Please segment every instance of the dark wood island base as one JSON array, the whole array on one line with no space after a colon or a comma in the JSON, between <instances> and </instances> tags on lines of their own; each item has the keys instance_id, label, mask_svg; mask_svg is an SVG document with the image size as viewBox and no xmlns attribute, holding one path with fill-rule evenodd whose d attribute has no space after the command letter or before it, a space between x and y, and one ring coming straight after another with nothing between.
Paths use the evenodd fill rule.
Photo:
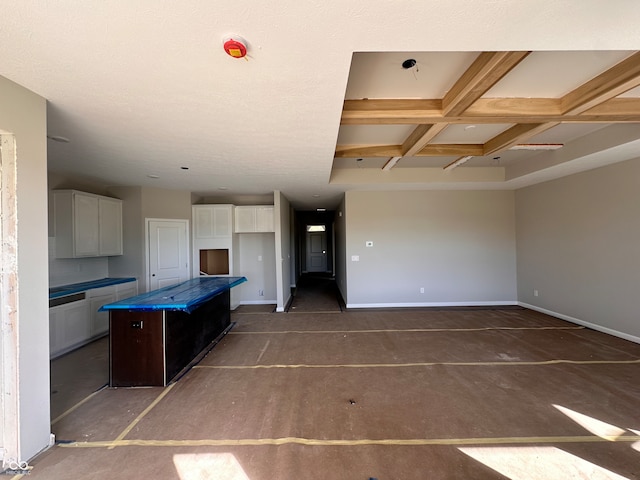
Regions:
<instances>
[{"instance_id":1,"label":"dark wood island base","mask_svg":"<svg viewBox=\"0 0 640 480\"><path fill-rule=\"evenodd\" d=\"M242 277L202 277L207 280L196 279L118 302L102 307L110 312L110 387L151 386L165 386L190 364L230 326L230 288L246 280ZM181 304L182 297L189 297ZM213 279L225 279L214 283ZM201 295L203 288L207 293Z\"/></svg>"}]
</instances>

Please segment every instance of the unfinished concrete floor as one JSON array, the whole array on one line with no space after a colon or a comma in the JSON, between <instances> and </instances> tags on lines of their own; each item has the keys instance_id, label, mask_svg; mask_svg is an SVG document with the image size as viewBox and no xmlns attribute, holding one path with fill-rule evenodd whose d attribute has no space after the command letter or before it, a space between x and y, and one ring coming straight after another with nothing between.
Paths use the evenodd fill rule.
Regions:
<instances>
[{"instance_id":1,"label":"unfinished concrete floor","mask_svg":"<svg viewBox=\"0 0 640 480\"><path fill-rule=\"evenodd\" d=\"M52 425L58 444L32 461L31 479L106 479L119 478L255 480L318 479L344 480L439 479L639 479L640 469L640 345L513 306L501 309L354 311L331 313L262 313L254 308L232 313L235 326L201 362L177 382L165 388L103 389Z\"/></svg>"}]
</instances>

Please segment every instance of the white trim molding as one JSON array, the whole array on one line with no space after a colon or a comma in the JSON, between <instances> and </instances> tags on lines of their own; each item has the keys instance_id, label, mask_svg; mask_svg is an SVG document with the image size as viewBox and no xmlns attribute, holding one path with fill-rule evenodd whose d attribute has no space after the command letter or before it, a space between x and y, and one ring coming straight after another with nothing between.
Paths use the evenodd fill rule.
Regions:
<instances>
[{"instance_id":1,"label":"white trim molding","mask_svg":"<svg viewBox=\"0 0 640 480\"><path fill-rule=\"evenodd\" d=\"M445 302L403 303L378 303L356 304L346 304L347 309L351 308L355 309L362 308L410 308L421 307L425 308L432 307L464 307L487 306L514 306L519 304L515 301L468 301L466 302Z\"/></svg>"},{"instance_id":2,"label":"white trim molding","mask_svg":"<svg viewBox=\"0 0 640 480\"><path fill-rule=\"evenodd\" d=\"M635 336L606 327L553 311L522 302L518 302L518 305L536 311L573 323L598 331L640 344L640 337Z\"/></svg>"}]
</instances>

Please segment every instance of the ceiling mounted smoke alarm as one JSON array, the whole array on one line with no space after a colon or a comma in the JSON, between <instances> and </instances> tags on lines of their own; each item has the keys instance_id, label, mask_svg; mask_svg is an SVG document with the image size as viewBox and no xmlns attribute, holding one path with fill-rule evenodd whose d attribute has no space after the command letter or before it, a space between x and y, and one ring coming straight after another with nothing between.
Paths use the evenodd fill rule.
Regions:
<instances>
[{"instance_id":1,"label":"ceiling mounted smoke alarm","mask_svg":"<svg viewBox=\"0 0 640 480\"><path fill-rule=\"evenodd\" d=\"M247 53L247 44L245 40L241 37L235 35L231 37L227 37L223 39L223 47L226 53L230 56L236 58L244 58Z\"/></svg>"}]
</instances>

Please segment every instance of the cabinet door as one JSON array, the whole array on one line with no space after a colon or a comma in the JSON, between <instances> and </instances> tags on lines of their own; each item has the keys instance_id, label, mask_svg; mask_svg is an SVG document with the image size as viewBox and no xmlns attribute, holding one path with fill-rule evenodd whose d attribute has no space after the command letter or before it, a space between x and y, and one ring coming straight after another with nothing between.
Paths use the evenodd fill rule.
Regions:
<instances>
[{"instance_id":1,"label":"cabinet door","mask_svg":"<svg viewBox=\"0 0 640 480\"><path fill-rule=\"evenodd\" d=\"M53 307L49 309L49 334L50 356L51 357L55 356L62 348L61 345L62 343L60 323L61 323L60 316L60 307Z\"/></svg>"},{"instance_id":2,"label":"cabinet door","mask_svg":"<svg viewBox=\"0 0 640 480\"><path fill-rule=\"evenodd\" d=\"M214 212L212 207L207 205L208 206L194 206L192 209L192 213L194 225L194 239L208 239L214 237Z\"/></svg>"},{"instance_id":3,"label":"cabinet door","mask_svg":"<svg viewBox=\"0 0 640 480\"><path fill-rule=\"evenodd\" d=\"M117 301L134 296L138 295L137 286L137 282L130 282L125 284L120 284L116 286L116 301Z\"/></svg>"},{"instance_id":4,"label":"cabinet door","mask_svg":"<svg viewBox=\"0 0 640 480\"><path fill-rule=\"evenodd\" d=\"M113 292L90 297L89 306L91 314L90 336L93 337L106 333L109 329L109 312L100 312L98 311L100 307L106 304L115 302L116 296L114 287L109 287Z\"/></svg>"},{"instance_id":5,"label":"cabinet door","mask_svg":"<svg viewBox=\"0 0 640 480\"><path fill-rule=\"evenodd\" d=\"M213 223L214 231L214 238L224 238L231 237L232 233L232 206L228 205L220 206L213 206L214 213L213 217L214 221Z\"/></svg>"},{"instance_id":6,"label":"cabinet door","mask_svg":"<svg viewBox=\"0 0 640 480\"><path fill-rule=\"evenodd\" d=\"M95 196L81 194L77 192L73 194L73 202L74 254L76 257L89 256L95 256L99 255L100 248L99 231L99 211L98 198Z\"/></svg>"},{"instance_id":7,"label":"cabinet door","mask_svg":"<svg viewBox=\"0 0 640 480\"><path fill-rule=\"evenodd\" d=\"M230 237L232 233L232 205L199 205L193 207L194 235L194 239L202 239L225 238Z\"/></svg>"},{"instance_id":8,"label":"cabinet door","mask_svg":"<svg viewBox=\"0 0 640 480\"><path fill-rule=\"evenodd\" d=\"M99 241L100 255L107 256L122 255L123 251L122 246L122 201L115 199L99 198Z\"/></svg>"},{"instance_id":9,"label":"cabinet door","mask_svg":"<svg viewBox=\"0 0 640 480\"><path fill-rule=\"evenodd\" d=\"M50 324L50 353L52 356L56 354L67 350L86 341L90 336L90 315L89 302L87 299L49 308Z\"/></svg>"},{"instance_id":10,"label":"cabinet door","mask_svg":"<svg viewBox=\"0 0 640 480\"><path fill-rule=\"evenodd\" d=\"M252 206L239 206L235 208L235 233L250 233L256 231L256 208Z\"/></svg>"},{"instance_id":11,"label":"cabinet door","mask_svg":"<svg viewBox=\"0 0 640 480\"><path fill-rule=\"evenodd\" d=\"M274 206L257 206L256 209L256 232L274 232Z\"/></svg>"}]
</instances>

